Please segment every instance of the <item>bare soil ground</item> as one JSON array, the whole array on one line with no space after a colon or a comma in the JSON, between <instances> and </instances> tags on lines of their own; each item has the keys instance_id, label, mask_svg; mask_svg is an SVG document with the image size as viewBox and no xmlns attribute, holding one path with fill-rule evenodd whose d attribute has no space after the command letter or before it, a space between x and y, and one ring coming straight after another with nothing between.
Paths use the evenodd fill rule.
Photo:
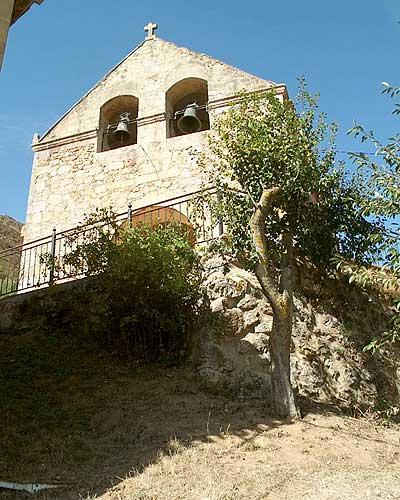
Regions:
<instances>
[{"instance_id":1,"label":"bare soil ground","mask_svg":"<svg viewBox=\"0 0 400 500\"><path fill-rule=\"evenodd\" d=\"M102 351L88 339L76 339L72 333L67 336L30 333L16 337L0 336L0 481L35 482L66 485L60 489L35 495L40 500L102 499L106 500L194 500L289 499L293 500L400 499L400 427L393 425L384 425L371 418L340 416L336 410L303 401L304 420L295 423L281 422L268 416L268 409L262 401L239 401L201 391L190 365L179 369L147 367L125 362ZM0 500L32 498L27 494L0 489Z\"/></svg>"}]
</instances>

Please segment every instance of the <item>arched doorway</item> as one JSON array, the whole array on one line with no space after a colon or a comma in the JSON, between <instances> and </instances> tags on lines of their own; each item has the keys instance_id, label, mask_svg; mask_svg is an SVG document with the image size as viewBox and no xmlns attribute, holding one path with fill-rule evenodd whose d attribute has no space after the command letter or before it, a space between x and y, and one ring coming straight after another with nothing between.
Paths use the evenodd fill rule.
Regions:
<instances>
[{"instance_id":1,"label":"arched doorway","mask_svg":"<svg viewBox=\"0 0 400 500\"><path fill-rule=\"evenodd\" d=\"M121 227L123 229L127 229L130 227L136 227L142 224L145 224L151 227L158 227L160 226L165 227L170 224L173 224L181 228L183 233L188 236L188 240L192 246L196 243L196 238L194 229L188 218L178 210L171 207L167 207L152 205L132 212L131 220L123 223Z\"/></svg>"}]
</instances>

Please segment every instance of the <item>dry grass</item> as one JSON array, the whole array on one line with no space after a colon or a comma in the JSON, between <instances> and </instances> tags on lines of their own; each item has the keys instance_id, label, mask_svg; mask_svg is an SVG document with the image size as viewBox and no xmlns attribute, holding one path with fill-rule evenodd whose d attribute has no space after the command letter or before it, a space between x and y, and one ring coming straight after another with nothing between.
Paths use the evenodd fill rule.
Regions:
<instances>
[{"instance_id":1,"label":"dry grass","mask_svg":"<svg viewBox=\"0 0 400 500\"><path fill-rule=\"evenodd\" d=\"M273 499L310 500L379 499L400 498L400 481L398 433L394 433L385 445L386 451L380 442L381 431L371 427L368 432L369 424L333 417L311 417L310 422L302 422L272 430L262 426L255 432L249 432L246 438L223 434L207 443L193 443L188 447L175 438L169 443L169 452L160 454L156 462L141 472L132 473L117 486L97 499L106 500L251 500ZM368 436L370 430L374 435Z\"/></svg>"},{"instance_id":2,"label":"dry grass","mask_svg":"<svg viewBox=\"0 0 400 500\"><path fill-rule=\"evenodd\" d=\"M43 335L37 333L14 337L0 337L0 419L2 426L0 437L0 481L59 483L66 484L65 488L35 496L36 500L231 500L256 499L291 500L400 499L400 428L384 427L373 420L342 417L312 405L309 413L301 422L291 423L277 421L268 417L263 401L237 401L203 392L198 386L192 368L166 369L129 365L98 350L91 344L71 336ZM0 490L0 500L17 500L25 498L24 494Z\"/></svg>"},{"instance_id":3,"label":"dry grass","mask_svg":"<svg viewBox=\"0 0 400 500\"><path fill-rule=\"evenodd\" d=\"M170 454L160 454L158 462L146 468L145 472L134 474L115 489L102 497L104 499L130 498L141 499L178 499L217 500L253 498L258 498L267 491L271 484L271 474L265 474L264 467L259 463L252 463L250 467L243 455L242 464L237 458L237 449L224 448L214 444L185 446L181 445L175 440L172 445Z\"/></svg>"}]
</instances>

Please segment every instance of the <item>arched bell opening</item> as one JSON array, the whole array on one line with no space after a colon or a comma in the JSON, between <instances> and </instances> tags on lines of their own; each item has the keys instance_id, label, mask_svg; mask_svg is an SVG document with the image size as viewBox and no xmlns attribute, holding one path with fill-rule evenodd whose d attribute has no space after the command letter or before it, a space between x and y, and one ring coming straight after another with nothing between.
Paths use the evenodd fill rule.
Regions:
<instances>
[{"instance_id":1,"label":"arched bell opening","mask_svg":"<svg viewBox=\"0 0 400 500\"><path fill-rule=\"evenodd\" d=\"M137 143L137 125L136 121L138 116L138 107L139 103L138 98L128 95L123 95L112 98L101 107L100 112L98 139L98 152L106 151L135 144Z\"/></svg>"},{"instance_id":2,"label":"arched bell opening","mask_svg":"<svg viewBox=\"0 0 400 500\"><path fill-rule=\"evenodd\" d=\"M173 85L166 93L166 110L167 138L185 135L211 129L207 108L208 100L208 85L207 81L199 78L186 78Z\"/></svg>"},{"instance_id":3,"label":"arched bell opening","mask_svg":"<svg viewBox=\"0 0 400 500\"><path fill-rule=\"evenodd\" d=\"M154 205L133 212L130 221L126 221L121 225L121 229L125 230L131 227L137 227L143 224L154 228L159 227L166 227L172 224L181 229L183 234L187 237L190 244L195 246L196 240L195 232L191 223L187 217L179 211L173 208Z\"/></svg>"}]
</instances>

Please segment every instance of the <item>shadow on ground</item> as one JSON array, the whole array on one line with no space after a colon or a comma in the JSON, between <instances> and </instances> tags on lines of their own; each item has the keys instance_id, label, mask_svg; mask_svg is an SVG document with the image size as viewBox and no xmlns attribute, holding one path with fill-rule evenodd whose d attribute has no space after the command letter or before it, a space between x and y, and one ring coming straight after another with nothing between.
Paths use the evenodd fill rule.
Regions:
<instances>
[{"instance_id":1,"label":"shadow on ground","mask_svg":"<svg viewBox=\"0 0 400 500\"><path fill-rule=\"evenodd\" d=\"M0 419L2 426L0 437L0 481L31 482L68 485L61 490L42 494L35 498L52 500L93 497L103 494L133 471L142 471L150 464L158 461L160 451L168 451L175 437L185 446L198 442L211 442L219 436L229 434L241 438L244 443L253 440L260 433L264 434L288 423L268 418L268 407L261 401L238 401L201 391L190 366L179 368L146 367L128 363L101 350L88 339L66 336L27 333L23 335L0 337ZM304 412L322 413L340 411L336 408L302 401ZM0 500L25 498L26 494L0 490Z\"/></svg>"},{"instance_id":2,"label":"shadow on ground","mask_svg":"<svg viewBox=\"0 0 400 500\"><path fill-rule=\"evenodd\" d=\"M0 337L0 419L2 426L0 437L0 481L25 483L67 484L68 488L59 493L54 492L42 498L77 498L100 494L134 470L140 470L157 460L160 450L167 450L174 436L187 445L195 441L205 441L227 431L245 436L262 422L272 428L280 424L267 417L267 409L261 401L237 402L201 391L190 368L145 367L127 362L102 351L88 339L84 340L71 336L29 334ZM0 498L23 498L24 494L0 490Z\"/></svg>"}]
</instances>

